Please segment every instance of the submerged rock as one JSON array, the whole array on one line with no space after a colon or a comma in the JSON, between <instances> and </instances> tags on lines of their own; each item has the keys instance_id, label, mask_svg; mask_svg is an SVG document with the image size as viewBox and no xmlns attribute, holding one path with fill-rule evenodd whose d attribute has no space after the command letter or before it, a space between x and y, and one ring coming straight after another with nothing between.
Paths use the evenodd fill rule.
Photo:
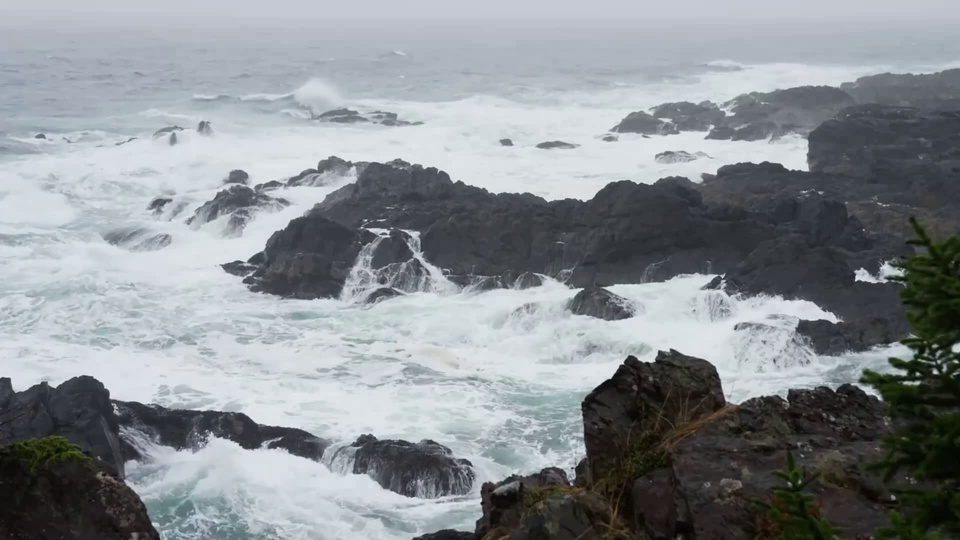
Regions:
<instances>
[{"instance_id":1,"label":"submerged rock","mask_svg":"<svg viewBox=\"0 0 960 540\"><path fill-rule=\"evenodd\" d=\"M173 200L172 198L162 197L157 197L152 200L148 206L147 210L157 214L161 213L167 204L171 203Z\"/></svg>"},{"instance_id":2,"label":"submerged rock","mask_svg":"<svg viewBox=\"0 0 960 540\"><path fill-rule=\"evenodd\" d=\"M284 449L293 455L319 461L330 443L301 429L262 425L258 424L243 413L167 409L157 405L146 405L135 402L114 401L120 425L127 429L142 433L155 443L181 450L186 449L197 449L205 445L210 436L233 441L245 449L274 448ZM129 459L142 459L139 450L128 441L124 446L124 458Z\"/></svg>"},{"instance_id":3,"label":"submerged rock","mask_svg":"<svg viewBox=\"0 0 960 540\"><path fill-rule=\"evenodd\" d=\"M375 111L368 113L361 113L358 111L346 108L342 108L324 112L315 116L314 119L323 122L349 124L372 123L387 126L411 126L423 124L420 122L411 122L399 119L396 113L381 111Z\"/></svg>"},{"instance_id":4,"label":"submerged rock","mask_svg":"<svg viewBox=\"0 0 960 540\"><path fill-rule=\"evenodd\" d=\"M156 251L164 248L168 246L172 243L172 239L171 235L164 233L156 233L148 228L140 226L129 226L115 229L102 233L102 238L108 243L132 251Z\"/></svg>"},{"instance_id":5,"label":"submerged rock","mask_svg":"<svg viewBox=\"0 0 960 540\"><path fill-rule=\"evenodd\" d=\"M714 103L706 101L697 104L686 102L666 103L651 109L652 116L659 119L667 119L674 123L677 129L681 131L708 131L712 126L719 125L724 119L727 114Z\"/></svg>"},{"instance_id":6,"label":"submerged rock","mask_svg":"<svg viewBox=\"0 0 960 540\"><path fill-rule=\"evenodd\" d=\"M187 223L196 226L213 221L223 216L230 215L231 219L228 224L228 232L232 234L239 234L256 211L276 211L290 205L285 199L276 198L243 185L234 184L217 193L213 200L206 202L197 209Z\"/></svg>"},{"instance_id":7,"label":"submerged rock","mask_svg":"<svg viewBox=\"0 0 960 540\"><path fill-rule=\"evenodd\" d=\"M636 313L636 307L628 300L598 286L581 290L568 304L568 309L575 315L583 315L611 321L632 318Z\"/></svg>"},{"instance_id":8,"label":"submerged rock","mask_svg":"<svg viewBox=\"0 0 960 540\"><path fill-rule=\"evenodd\" d=\"M684 163L694 161L700 158L709 158L709 156L702 152L691 153L684 151L667 151L656 154L655 161L662 164Z\"/></svg>"},{"instance_id":9,"label":"submerged rock","mask_svg":"<svg viewBox=\"0 0 960 540\"><path fill-rule=\"evenodd\" d=\"M562 141L551 141L547 142L543 142L536 145L536 148L549 150L552 149L573 149L579 147L579 145Z\"/></svg>"},{"instance_id":10,"label":"submerged rock","mask_svg":"<svg viewBox=\"0 0 960 540\"><path fill-rule=\"evenodd\" d=\"M601 138L602 141L607 142L616 142L620 139L615 135L606 135Z\"/></svg>"},{"instance_id":11,"label":"submerged rock","mask_svg":"<svg viewBox=\"0 0 960 540\"><path fill-rule=\"evenodd\" d=\"M415 443L398 440L379 440L370 434L359 437L351 446L338 449L337 454L353 452L352 473L357 474L367 474L386 489L408 497L435 498L451 495L465 495L471 490L475 476L472 465L468 460L454 458L450 449L428 439ZM334 454L333 461L339 457Z\"/></svg>"},{"instance_id":12,"label":"submerged rock","mask_svg":"<svg viewBox=\"0 0 960 540\"><path fill-rule=\"evenodd\" d=\"M391 287L380 287L369 294L364 300L364 304L375 304L399 296L403 296L403 293Z\"/></svg>"}]
</instances>

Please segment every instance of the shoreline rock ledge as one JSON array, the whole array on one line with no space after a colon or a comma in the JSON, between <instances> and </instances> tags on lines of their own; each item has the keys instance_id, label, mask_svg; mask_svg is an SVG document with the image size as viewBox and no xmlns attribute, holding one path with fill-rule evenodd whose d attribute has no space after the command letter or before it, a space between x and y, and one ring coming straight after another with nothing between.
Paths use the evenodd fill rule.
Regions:
<instances>
[{"instance_id":1,"label":"shoreline rock ledge","mask_svg":"<svg viewBox=\"0 0 960 540\"><path fill-rule=\"evenodd\" d=\"M758 511L750 500L768 497L780 481L773 473L783 468L790 450L799 465L821 476L809 488L825 517L851 538L866 537L883 524L896 501L883 482L865 467L879 455L879 440L890 431L881 402L853 385L790 390L785 396L758 397L736 405L727 402L716 368L707 361L672 350L660 352L652 363L628 357L612 377L599 385L581 402L586 457L576 468L577 477L571 484L563 470L553 468L482 485L480 517L473 532L441 531L419 539L508 539L512 540L689 539L750 540L758 536Z\"/></svg>"}]
</instances>

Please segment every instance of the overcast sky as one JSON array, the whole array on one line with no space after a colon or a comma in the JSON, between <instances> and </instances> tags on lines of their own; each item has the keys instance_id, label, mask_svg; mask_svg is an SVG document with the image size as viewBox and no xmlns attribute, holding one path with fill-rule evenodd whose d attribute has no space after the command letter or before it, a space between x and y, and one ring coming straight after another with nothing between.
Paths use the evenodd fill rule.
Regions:
<instances>
[{"instance_id":1,"label":"overcast sky","mask_svg":"<svg viewBox=\"0 0 960 540\"><path fill-rule=\"evenodd\" d=\"M857 20L960 20L960 0L616 0L269 0L0 0L0 14L27 17L81 18L102 17L118 18L150 16L183 19L218 16L225 17L293 19L297 20L343 18L474 20L481 19L603 19L614 20L635 19L684 19L689 18L733 20L760 19Z\"/></svg>"}]
</instances>

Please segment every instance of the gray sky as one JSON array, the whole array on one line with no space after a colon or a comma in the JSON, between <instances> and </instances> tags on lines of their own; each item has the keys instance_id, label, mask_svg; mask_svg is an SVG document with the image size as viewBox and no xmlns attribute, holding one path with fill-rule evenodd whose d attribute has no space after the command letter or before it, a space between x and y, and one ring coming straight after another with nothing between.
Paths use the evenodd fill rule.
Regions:
<instances>
[{"instance_id":1,"label":"gray sky","mask_svg":"<svg viewBox=\"0 0 960 540\"><path fill-rule=\"evenodd\" d=\"M814 20L915 21L960 20L960 0L617 0L259 0L0 0L0 14L31 18L82 19L105 17L113 19L145 16L181 19L223 17L292 19L301 21L309 19L411 19L415 20L538 19L605 19L610 20L641 19L684 19L688 18L734 20L793 19Z\"/></svg>"}]
</instances>

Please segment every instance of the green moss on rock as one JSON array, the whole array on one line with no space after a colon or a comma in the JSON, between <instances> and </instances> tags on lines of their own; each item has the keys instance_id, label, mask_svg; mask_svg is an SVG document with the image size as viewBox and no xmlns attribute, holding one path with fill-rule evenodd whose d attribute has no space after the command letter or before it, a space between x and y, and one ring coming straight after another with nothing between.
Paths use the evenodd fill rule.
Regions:
<instances>
[{"instance_id":1,"label":"green moss on rock","mask_svg":"<svg viewBox=\"0 0 960 540\"><path fill-rule=\"evenodd\" d=\"M75 460L93 469L93 460L82 452L80 448L63 437L59 436L51 436L38 439L31 439L10 444L0 449L0 460L13 459L29 462L32 471L51 464L71 460Z\"/></svg>"}]
</instances>

